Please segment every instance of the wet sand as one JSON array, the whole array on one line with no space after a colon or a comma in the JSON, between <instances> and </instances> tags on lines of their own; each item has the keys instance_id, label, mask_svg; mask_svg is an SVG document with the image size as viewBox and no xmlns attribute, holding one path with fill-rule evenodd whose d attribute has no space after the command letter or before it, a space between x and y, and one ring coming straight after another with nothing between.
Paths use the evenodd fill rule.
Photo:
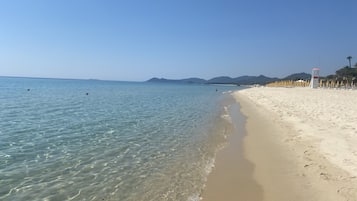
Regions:
<instances>
[{"instance_id":1,"label":"wet sand","mask_svg":"<svg viewBox=\"0 0 357 201\"><path fill-rule=\"evenodd\" d=\"M240 114L239 104L236 103L230 106L229 112L231 117L233 128L226 128L234 132L228 137L228 144L221 150L217 154L214 168L209 177L202 195L203 201L220 201L218 200L230 201L243 200L258 201L262 199L262 189L253 178L254 165L245 158L243 154L242 140L244 136L245 117Z\"/></svg>"}]
</instances>

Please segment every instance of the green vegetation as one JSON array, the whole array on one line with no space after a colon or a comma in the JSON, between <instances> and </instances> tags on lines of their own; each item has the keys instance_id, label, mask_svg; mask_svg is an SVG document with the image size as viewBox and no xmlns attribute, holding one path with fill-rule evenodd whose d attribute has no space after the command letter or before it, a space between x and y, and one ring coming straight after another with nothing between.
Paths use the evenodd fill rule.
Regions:
<instances>
[{"instance_id":1,"label":"green vegetation","mask_svg":"<svg viewBox=\"0 0 357 201\"><path fill-rule=\"evenodd\" d=\"M341 77L356 77L357 75L357 68L352 68L347 66L345 67L344 67L336 71L336 76Z\"/></svg>"},{"instance_id":2,"label":"green vegetation","mask_svg":"<svg viewBox=\"0 0 357 201\"><path fill-rule=\"evenodd\" d=\"M351 67L351 61L352 57L348 55L347 60L349 61L349 65L338 69L334 75L329 75L324 78L321 79L324 80L330 80L343 81L349 83L356 83L357 79L357 63L353 66L355 67Z\"/></svg>"},{"instance_id":3,"label":"green vegetation","mask_svg":"<svg viewBox=\"0 0 357 201\"><path fill-rule=\"evenodd\" d=\"M330 75L325 78L330 79L348 79L357 78L357 63L356 63L354 68L347 66L343 67L338 70L337 70L335 75Z\"/></svg>"}]
</instances>

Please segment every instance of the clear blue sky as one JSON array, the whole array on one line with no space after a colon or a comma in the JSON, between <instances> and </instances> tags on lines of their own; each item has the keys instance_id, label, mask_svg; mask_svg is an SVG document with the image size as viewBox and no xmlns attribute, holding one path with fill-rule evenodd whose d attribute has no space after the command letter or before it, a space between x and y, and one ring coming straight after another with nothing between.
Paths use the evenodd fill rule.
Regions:
<instances>
[{"instance_id":1,"label":"clear blue sky","mask_svg":"<svg viewBox=\"0 0 357 201\"><path fill-rule=\"evenodd\" d=\"M0 0L0 76L20 76L70 78L89 78L119 80L143 81L152 77L179 78L195 77L208 78L224 75L235 77L243 75L263 75L280 77L299 72L310 72L312 67L320 67L322 75L332 74L339 68L348 65L346 57L351 55L353 64L357 62L357 0L248 0L244 1L212 0L174 0L116 1L64 0L57 1L43 0Z\"/></svg>"}]
</instances>

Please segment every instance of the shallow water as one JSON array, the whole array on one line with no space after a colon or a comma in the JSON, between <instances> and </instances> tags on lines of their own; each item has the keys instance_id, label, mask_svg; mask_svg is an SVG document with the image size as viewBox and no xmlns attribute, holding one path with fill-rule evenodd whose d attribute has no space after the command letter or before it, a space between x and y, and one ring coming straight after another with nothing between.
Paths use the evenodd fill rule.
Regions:
<instances>
[{"instance_id":1,"label":"shallow water","mask_svg":"<svg viewBox=\"0 0 357 201\"><path fill-rule=\"evenodd\" d=\"M136 83L87 80L36 79L24 78L12 78L0 77L0 200L151 200L198 200L207 176L214 162L215 152L225 143L225 136L229 134L226 128L228 123L224 108L226 95L222 92L239 89L235 87L200 85Z\"/></svg>"}]
</instances>

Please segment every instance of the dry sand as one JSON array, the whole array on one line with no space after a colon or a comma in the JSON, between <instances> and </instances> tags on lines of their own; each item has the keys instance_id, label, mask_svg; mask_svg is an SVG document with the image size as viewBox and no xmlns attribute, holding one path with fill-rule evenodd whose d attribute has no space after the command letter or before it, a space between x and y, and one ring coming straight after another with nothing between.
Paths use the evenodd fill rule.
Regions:
<instances>
[{"instance_id":1,"label":"dry sand","mask_svg":"<svg viewBox=\"0 0 357 201\"><path fill-rule=\"evenodd\" d=\"M300 201L357 201L357 91L345 90L298 88L262 88L252 88L238 91L233 94L240 104L242 113L247 117L246 127L246 136L243 141L244 156L252 165L253 177L258 185L251 186L251 191L263 194L261 200L272 201ZM209 177L207 187L203 194L203 200L225 200L226 196L235 198L230 200L244 201L256 200L256 196L242 198L239 192L228 195L221 190L213 191L210 183L218 182L217 178L221 178L228 173L216 170L220 166L224 166L225 160L219 160L219 157L226 158L230 154L222 154L217 156L216 168L211 174L218 174L222 176ZM212 191L218 199L209 199L207 191ZM235 188L240 189L244 183L236 183ZM252 174L243 169L246 174ZM224 190L224 185L219 187Z\"/></svg>"}]
</instances>

